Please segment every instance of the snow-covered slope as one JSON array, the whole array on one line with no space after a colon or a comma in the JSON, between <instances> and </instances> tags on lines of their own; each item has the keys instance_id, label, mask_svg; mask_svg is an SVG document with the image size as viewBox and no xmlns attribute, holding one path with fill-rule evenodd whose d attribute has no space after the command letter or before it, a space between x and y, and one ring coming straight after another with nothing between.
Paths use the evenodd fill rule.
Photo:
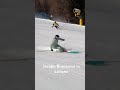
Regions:
<instances>
[{"instance_id":1,"label":"snow-covered slope","mask_svg":"<svg viewBox=\"0 0 120 90\"><path fill-rule=\"evenodd\" d=\"M85 27L83 26L72 24L58 22L60 26L60 29L58 29L52 28L53 21L45 19L35 18L35 46L36 50L35 55L35 80L36 90L85 90ZM60 45L69 49L71 49L79 51L81 53L75 54L67 53L53 52L49 51L41 52L38 51L41 49L49 48L50 45L53 38L55 34L61 35L59 36L65 39L65 42L59 42ZM67 68L63 69L57 68L49 69L51 68L47 68L43 67L46 65L47 66L54 66L59 65L71 67L69 66L75 66L75 68ZM56 74L55 71L68 71L68 73L67 73L61 74L63 73Z\"/></svg>"}]
</instances>

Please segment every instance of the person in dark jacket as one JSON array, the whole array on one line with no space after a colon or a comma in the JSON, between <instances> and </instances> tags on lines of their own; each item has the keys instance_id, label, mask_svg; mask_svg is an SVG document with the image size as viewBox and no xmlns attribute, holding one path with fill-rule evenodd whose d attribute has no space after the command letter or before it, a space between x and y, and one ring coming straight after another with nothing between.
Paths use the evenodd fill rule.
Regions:
<instances>
[{"instance_id":1,"label":"person in dark jacket","mask_svg":"<svg viewBox=\"0 0 120 90\"><path fill-rule=\"evenodd\" d=\"M52 29L54 26L57 30L59 28L59 24L55 21L53 24Z\"/></svg>"}]
</instances>

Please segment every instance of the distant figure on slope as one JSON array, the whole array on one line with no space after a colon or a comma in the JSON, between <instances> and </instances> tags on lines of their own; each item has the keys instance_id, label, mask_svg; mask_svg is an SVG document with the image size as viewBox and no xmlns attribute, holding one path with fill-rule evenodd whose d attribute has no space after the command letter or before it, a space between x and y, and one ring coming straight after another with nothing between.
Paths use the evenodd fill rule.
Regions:
<instances>
[{"instance_id":1,"label":"distant figure on slope","mask_svg":"<svg viewBox=\"0 0 120 90\"><path fill-rule=\"evenodd\" d=\"M59 35L55 35L55 37L54 37L50 47L52 52L54 48L55 49L58 49L62 52L67 52L67 50L63 47L61 47L58 43L59 40L64 41L66 40L61 38L60 39Z\"/></svg>"},{"instance_id":2,"label":"distant figure on slope","mask_svg":"<svg viewBox=\"0 0 120 90\"><path fill-rule=\"evenodd\" d=\"M53 24L52 28L55 27L56 27L57 30L59 28L59 24L55 21Z\"/></svg>"}]
</instances>

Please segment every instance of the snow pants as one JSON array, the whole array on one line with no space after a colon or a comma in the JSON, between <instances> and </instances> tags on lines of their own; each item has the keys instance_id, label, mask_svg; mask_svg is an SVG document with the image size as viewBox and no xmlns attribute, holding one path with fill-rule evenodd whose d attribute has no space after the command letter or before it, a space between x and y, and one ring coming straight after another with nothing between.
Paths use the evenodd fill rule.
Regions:
<instances>
[{"instance_id":1,"label":"snow pants","mask_svg":"<svg viewBox=\"0 0 120 90\"><path fill-rule=\"evenodd\" d=\"M67 50L63 47L59 45L52 46L53 49L58 49L62 52L66 51Z\"/></svg>"}]
</instances>

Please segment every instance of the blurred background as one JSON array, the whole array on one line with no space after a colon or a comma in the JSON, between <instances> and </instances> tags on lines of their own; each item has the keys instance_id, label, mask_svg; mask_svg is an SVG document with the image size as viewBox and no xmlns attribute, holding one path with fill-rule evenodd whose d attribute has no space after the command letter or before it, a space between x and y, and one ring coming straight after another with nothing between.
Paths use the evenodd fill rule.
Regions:
<instances>
[{"instance_id":1,"label":"blurred background","mask_svg":"<svg viewBox=\"0 0 120 90\"><path fill-rule=\"evenodd\" d=\"M36 17L40 17L54 20L65 22L71 23L80 24L80 19L82 19L82 24L85 25L85 0L35 0L35 10L36 14L35 15Z\"/></svg>"}]
</instances>

